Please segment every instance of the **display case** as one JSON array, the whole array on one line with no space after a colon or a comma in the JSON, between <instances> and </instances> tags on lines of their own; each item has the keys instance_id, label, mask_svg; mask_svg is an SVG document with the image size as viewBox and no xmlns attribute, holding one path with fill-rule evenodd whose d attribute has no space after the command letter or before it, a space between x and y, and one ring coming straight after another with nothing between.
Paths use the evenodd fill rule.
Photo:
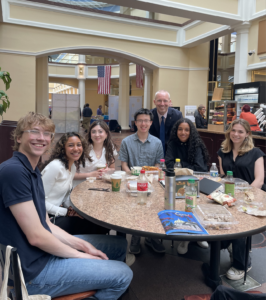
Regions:
<instances>
[{"instance_id":1,"label":"display case","mask_svg":"<svg viewBox=\"0 0 266 300\"><path fill-rule=\"evenodd\" d=\"M235 101L209 101L208 122L208 128L213 130L222 131L226 131L228 127L231 123L236 117L237 109L237 102Z\"/></svg>"}]
</instances>

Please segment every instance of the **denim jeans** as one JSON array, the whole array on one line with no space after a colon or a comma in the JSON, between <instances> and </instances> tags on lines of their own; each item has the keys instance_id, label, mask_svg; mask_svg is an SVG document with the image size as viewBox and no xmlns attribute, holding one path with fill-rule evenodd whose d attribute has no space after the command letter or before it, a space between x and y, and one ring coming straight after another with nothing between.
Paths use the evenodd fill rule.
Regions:
<instances>
[{"instance_id":1,"label":"denim jeans","mask_svg":"<svg viewBox=\"0 0 266 300\"><path fill-rule=\"evenodd\" d=\"M133 274L130 268L123 262L126 255L127 245L127 241L123 238L119 236L93 235L78 235L77 237L87 241L103 252L108 256L109 260L82 259L70 258L68 259L52 256L40 274L35 278L26 284L29 295L40 294L50 295L52 298L60 296L93 290L97 290L95 297L96 299L113 300L118 299L125 291L132 280Z\"/></svg>"}]
</instances>

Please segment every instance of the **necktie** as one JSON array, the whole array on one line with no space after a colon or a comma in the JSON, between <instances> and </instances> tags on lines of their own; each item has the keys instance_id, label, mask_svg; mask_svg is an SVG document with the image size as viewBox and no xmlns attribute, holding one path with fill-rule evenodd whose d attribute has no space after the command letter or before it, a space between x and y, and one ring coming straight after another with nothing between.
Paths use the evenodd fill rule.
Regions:
<instances>
[{"instance_id":1,"label":"necktie","mask_svg":"<svg viewBox=\"0 0 266 300\"><path fill-rule=\"evenodd\" d=\"M164 119L165 119L163 115L161 118L160 133L160 140L161 140L164 152L164 157L165 155L165 126Z\"/></svg>"}]
</instances>

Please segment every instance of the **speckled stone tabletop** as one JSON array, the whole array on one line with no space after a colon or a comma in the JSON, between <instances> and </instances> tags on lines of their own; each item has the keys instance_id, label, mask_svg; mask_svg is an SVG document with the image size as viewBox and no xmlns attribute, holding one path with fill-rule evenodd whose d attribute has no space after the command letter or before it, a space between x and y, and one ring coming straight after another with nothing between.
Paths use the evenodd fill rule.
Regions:
<instances>
[{"instance_id":1,"label":"speckled stone tabletop","mask_svg":"<svg viewBox=\"0 0 266 300\"><path fill-rule=\"evenodd\" d=\"M147 199L147 205L138 205L136 202L137 198L132 196L126 192L124 184L122 183L120 192L107 192L88 190L90 188L111 188L111 184L104 182L100 179L92 183L85 181L74 188L71 194L71 201L76 210L82 212L83 216L92 221L95 220L105 223L104 226L111 229L116 229L121 226L122 232L133 233L145 236L151 236L158 235L158 238L162 238L165 233L157 214L164 209L164 190L157 181L153 183L154 191ZM266 217L257 217L238 212L237 205L228 209L238 222L238 224L234 225L229 229L225 230L220 230L208 229L209 236L201 235L172 236L168 239L193 240L209 240L217 240L237 238L239 236L246 236L266 230ZM266 210L266 193L261 190L256 188L252 188L256 202L261 202ZM219 205L208 199L205 195L201 194L198 199L197 204L213 203L213 205ZM183 211L185 208L185 203L184 199L176 199L175 209ZM236 193L237 203L244 196L240 193Z\"/></svg>"}]
</instances>

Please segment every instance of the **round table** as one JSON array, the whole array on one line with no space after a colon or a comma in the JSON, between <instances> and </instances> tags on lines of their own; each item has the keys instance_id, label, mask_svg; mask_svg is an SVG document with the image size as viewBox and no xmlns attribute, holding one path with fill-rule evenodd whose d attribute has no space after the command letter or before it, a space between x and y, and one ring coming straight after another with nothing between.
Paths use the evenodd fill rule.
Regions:
<instances>
[{"instance_id":1,"label":"round table","mask_svg":"<svg viewBox=\"0 0 266 300\"><path fill-rule=\"evenodd\" d=\"M158 182L153 183L154 191L147 199L147 205L138 205L136 202L136 197L132 197L125 189L125 185L122 183L120 192L110 192L87 190L90 188L111 188L111 184L99 180L92 183L85 181L74 188L71 194L71 201L76 211L85 218L101 226L111 229L124 234L133 234L138 236L162 239L185 241L206 241L210 242L211 250L210 267L203 263L203 270L207 284L214 288L220 283L219 271L220 263L220 240L230 240L244 237L248 237L266 230L266 217L257 217L245 214L238 211L236 206L228 209L238 222L238 224L234 225L228 230L208 230L209 235L190 234L186 235L166 235L159 219L157 213L164 210L164 190ZM252 188L256 202L262 202L266 210L266 193L261 190L256 188ZM176 199L175 209L183 211L185 207L185 203L184 199ZM196 203L199 204L210 203L210 201L205 195L201 194Z\"/></svg>"}]
</instances>

